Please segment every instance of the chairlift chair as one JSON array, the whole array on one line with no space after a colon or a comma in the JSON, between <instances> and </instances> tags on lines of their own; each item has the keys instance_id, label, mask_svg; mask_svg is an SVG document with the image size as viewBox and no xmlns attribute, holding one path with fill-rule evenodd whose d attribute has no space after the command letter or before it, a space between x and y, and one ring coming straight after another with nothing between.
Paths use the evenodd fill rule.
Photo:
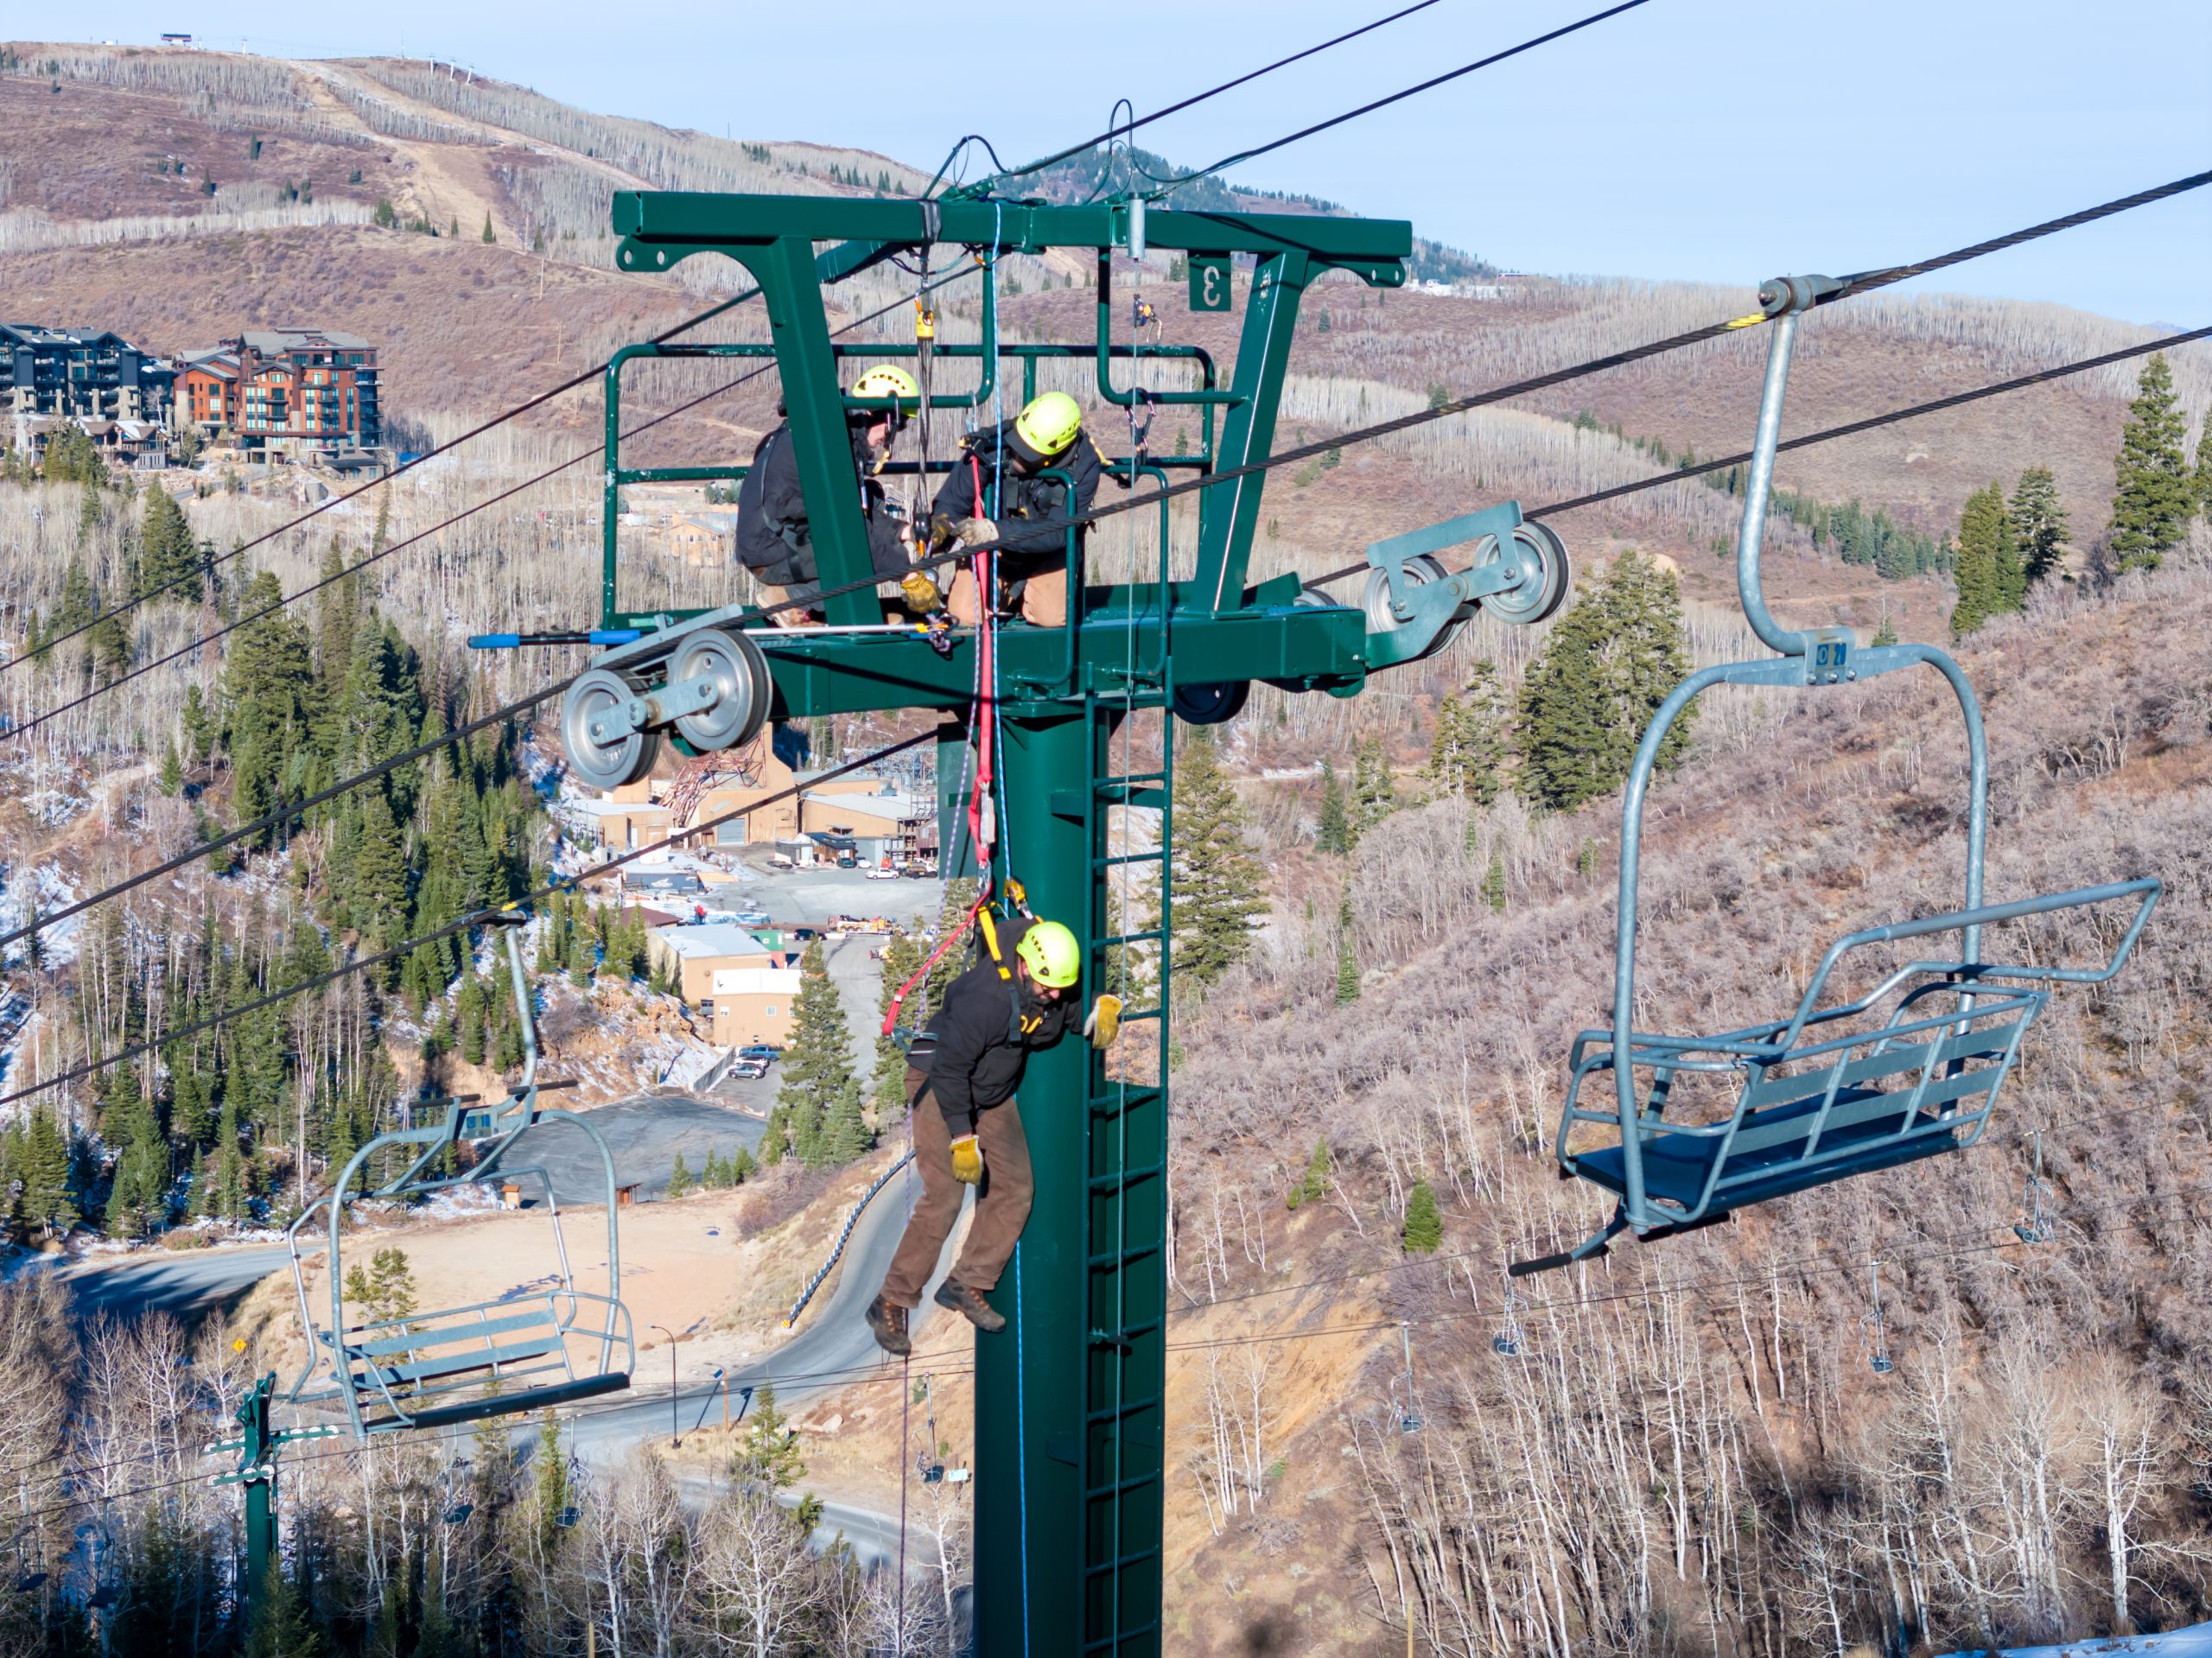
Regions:
<instances>
[{"instance_id":1,"label":"chairlift chair","mask_svg":"<svg viewBox=\"0 0 2212 1658\"><path fill-rule=\"evenodd\" d=\"M1401 1376L1393 1379L1389 1394L1393 1418L1400 1432L1407 1435L1421 1431L1425 1424L1415 1401L1409 1322L1401 1321L1405 1366ZM1397 1390L1402 1381L1405 1389L1405 1400L1402 1407L1398 1403Z\"/></svg>"},{"instance_id":2,"label":"chairlift chair","mask_svg":"<svg viewBox=\"0 0 2212 1658\"><path fill-rule=\"evenodd\" d=\"M1962 669L1944 651L1919 643L1861 649L1847 627L1786 632L1766 609L1758 562L1795 323L1831 279L1779 278L1760 290L1774 333L1738 546L1739 594L1747 621L1777 657L1713 665L1692 673L1661 705L1642 740L1625 788L1612 1025L1578 1034L1554 1150L1562 1172L1614 1194L1617 1206L1605 1228L1570 1251L1512 1265L1519 1276L1597 1257L1624 1229L1646 1241L1725 1221L1734 1209L1972 1146L1979 1138L2028 1030L2058 983L2102 984L2120 971L2141 934L2162 888L2156 879L2131 880L1991 905L1982 900L1987 756L1978 699ZM1644 805L1661 746L1675 721L1700 692L1715 683L1826 688L1925 664L1942 674L1955 693L1966 727L1970 763L1964 903L1959 911L1848 932L1830 944L1791 1013L1713 1035L1662 1035L1633 1030L1639 861ZM1987 959L1982 930L2006 922L2107 905L2133 905L2111 952L2101 963L2072 966ZM1885 948L1923 938L1956 941L1928 956ZM1585 1084L1610 1074L1613 1101L1585 1103Z\"/></svg>"},{"instance_id":3,"label":"chairlift chair","mask_svg":"<svg viewBox=\"0 0 2212 1658\"><path fill-rule=\"evenodd\" d=\"M1518 1299L1509 1280L1505 1291L1503 1312L1501 1329L1493 1336L1491 1344L1494 1351L1502 1356L1516 1357L1521 1355L1521 1331L1517 1317Z\"/></svg>"},{"instance_id":4,"label":"chairlift chair","mask_svg":"<svg viewBox=\"0 0 2212 1658\"><path fill-rule=\"evenodd\" d=\"M586 1117L538 1105L538 1047L520 946L523 912L499 916L525 1052L520 1083L507 1102L486 1111L449 1100L436 1124L389 1132L368 1141L347 1162L330 1192L306 1208L286 1235L309 1359L287 1397L294 1404L338 1403L355 1438L539 1411L626 1389L635 1359L630 1314L619 1298L620 1271L614 1166L605 1139ZM540 1285L489 1301L385 1318L347 1321L346 1305L346 1217L349 1206L365 1198L400 1201L470 1185L534 1179L543 1191L553 1232L554 1270ZM604 1174L608 1283L604 1295L577 1287L550 1179L542 1166L512 1168L504 1159L523 1133L546 1120L570 1122L591 1140ZM318 1223L327 1232L328 1320L316 1320L306 1280L302 1242ZM492 1137L467 1171L442 1175L435 1170L467 1134L480 1129ZM416 1153L403 1172L378 1185L365 1172L399 1147Z\"/></svg>"},{"instance_id":5,"label":"chairlift chair","mask_svg":"<svg viewBox=\"0 0 2212 1658\"><path fill-rule=\"evenodd\" d=\"M2023 1217L2012 1229L2024 1243L2038 1244L2049 1242L2053 1233L2052 1223L2044 1209L2048 1189L2041 1178L2043 1161L2042 1133L2037 1130L2033 1136L2033 1168L2024 1185L2022 1205Z\"/></svg>"},{"instance_id":6,"label":"chairlift chair","mask_svg":"<svg viewBox=\"0 0 2212 1658\"><path fill-rule=\"evenodd\" d=\"M1887 1348L1885 1323L1881 1306L1879 1290L1879 1260L1872 1264L1871 1276L1873 1307L1872 1314L1863 1321L1870 1329L1869 1362L1872 1371L1878 1376L1892 1373L1895 1365Z\"/></svg>"}]
</instances>

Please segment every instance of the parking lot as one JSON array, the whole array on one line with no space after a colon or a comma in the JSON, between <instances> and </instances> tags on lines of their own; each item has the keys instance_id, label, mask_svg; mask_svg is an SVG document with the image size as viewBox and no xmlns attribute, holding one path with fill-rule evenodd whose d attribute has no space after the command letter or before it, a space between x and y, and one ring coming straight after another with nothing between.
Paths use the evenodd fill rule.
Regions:
<instances>
[{"instance_id":1,"label":"parking lot","mask_svg":"<svg viewBox=\"0 0 2212 1658\"><path fill-rule=\"evenodd\" d=\"M884 917L912 928L918 919L932 925L943 902L943 883L937 880L871 880L862 870L829 867L778 872L747 861L751 879L717 887L712 907L726 910L758 909L776 925L823 927L832 916ZM887 935L853 934L825 943L828 970L838 989L852 1033L854 1064L864 1077L873 1070L882 966L872 953L887 943ZM781 1064L772 1064L765 1078L727 1078L714 1089L715 1096L765 1117L781 1085Z\"/></svg>"}]
</instances>

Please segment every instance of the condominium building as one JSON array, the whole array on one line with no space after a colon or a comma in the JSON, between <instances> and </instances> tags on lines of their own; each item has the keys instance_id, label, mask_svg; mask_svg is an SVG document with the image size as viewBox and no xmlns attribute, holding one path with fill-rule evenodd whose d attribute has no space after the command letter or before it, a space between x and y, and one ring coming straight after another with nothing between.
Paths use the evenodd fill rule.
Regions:
<instances>
[{"instance_id":1,"label":"condominium building","mask_svg":"<svg viewBox=\"0 0 2212 1658\"><path fill-rule=\"evenodd\" d=\"M214 347L186 353L179 360L179 392L184 416L209 431L229 428L251 448L301 449L379 447L383 439L376 348L359 337L334 331L303 328L250 330Z\"/></svg>"},{"instance_id":2,"label":"condominium building","mask_svg":"<svg viewBox=\"0 0 2212 1658\"><path fill-rule=\"evenodd\" d=\"M169 418L175 372L167 363L140 350L113 332L68 329L0 323L0 410L25 421L37 416L59 416L83 420L148 421L165 425Z\"/></svg>"}]
</instances>

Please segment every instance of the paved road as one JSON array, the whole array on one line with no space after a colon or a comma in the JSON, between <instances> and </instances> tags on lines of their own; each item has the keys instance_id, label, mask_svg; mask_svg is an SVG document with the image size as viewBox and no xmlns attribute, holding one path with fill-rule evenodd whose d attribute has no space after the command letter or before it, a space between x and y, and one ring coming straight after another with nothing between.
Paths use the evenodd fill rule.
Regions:
<instances>
[{"instance_id":1,"label":"paved road","mask_svg":"<svg viewBox=\"0 0 2212 1658\"><path fill-rule=\"evenodd\" d=\"M583 1115L607 1141L618 1184L637 1184L644 1196L662 1194L679 1151L696 1178L711 1150L729 1157L740 1144L757 1152L764 1126L760 1121L728 1107L681 1096L650 1096L594 1109ZM502 1160L508 1168L545 1167L557 1198L564 1204L597 1204L604 1201L604 1166L586 1134L569 1122L543 1120L521 1136ZM562 1104L562 1095L542 1096L550 1107Z\"/></svg>"},{"instance_id":2,"label":"paved road","mask_svg":"<svg viewBox=\"0 0 2212 1658\"><path fill-rule=\"evenodd\" d=\"M141 1256L111 1268L77 1268L66 1274L79 1317L90 1318L103 1312L131 1317L147 1312L168 1312L188 1322L239 1300L264 1276L287 1267L288 1252L282 1244Z\"/></svg>"},{"instance_id":3,"label":"paved road","mask_svg":"<svg viewBox=\"0 0 2212 1658\"><path fill-rule=\"evenodd\" d=\"M879 1288L919 1186L916 1180L910 1191L903 1177L894 1180L868 1206L849 1243L837 1283L810 1312L810 1320L799 1332L772 1352L732 1369L728 1381L734 1390L772 1382L780 1408L789 1410L863 1375L895 1373L865 1324L864 1310ZM653 1388L659 1396L580 1416L573 1429L577 1453L602 1463L639 1439L671 1431L665 1350L652 1354L641 1354L634 1386ZM948 1328L952 1317L932 1306L926 1297L912 1325L917 1347L953 1345L961 1331ZM689 1375L683 1378L677 1418L688 1426L716 1393L716 1383ZM951 1262L949 1250L929 1288L932 1293Z\"/></svg>"}]
</instances>

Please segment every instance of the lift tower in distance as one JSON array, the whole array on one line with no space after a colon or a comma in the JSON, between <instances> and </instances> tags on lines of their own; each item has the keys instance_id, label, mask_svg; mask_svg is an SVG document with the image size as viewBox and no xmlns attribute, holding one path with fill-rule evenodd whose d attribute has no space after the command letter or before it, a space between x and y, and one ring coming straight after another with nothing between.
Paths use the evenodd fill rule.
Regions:
<instances>
[{"instance_id":1,"label":"lift tower in distance","mask_svg":"<svg viewBox=\"0 0 2212 1658\"><path fill-rule=\"evenodd\" d=\"M1090 994L1114 946L1146 941L1160 946L1160 1006L1129 1016L1157 1022L1157 1064L1140 1087L1077 1039L1032 1056L1023 1093L1037 1198L1018 1257L996 1299L1010 1327L976 1342L976 1522L977 1650L985 1655L1160 1653L1164 1445L1169 922L1135 936L1109 926L1108 871L1149 861L1169 885L1173 727L1231 719L1255 679L1291 690L1357 696L1371 673L1440 650L1483 605L1504 620L1537 621L1558 607L1569 581L1564 547L1510 503L1375 544L1361 604L1338 604L1290 575L1250 583L1247 561L1267 481L1264 470L1205 481L1268 457L1300 303L1309 283L1335 271L1385 289L1404 283L1409 225L1337 217L1148 212L1141 200L1070 206L954 194L931 201L626 192L613 200L620 269L662 273L698 253L719 253L743 265L766 301L770 343L632 346L607 370L607 503L600 656L569 693L561 723L572 769L599 788L645 776L664 732L691 753L751 741L766 720L911 708L939 711L940 808L953 820L977 681L975 633L956 632L945 654L917 632L883 630L847 432L848 408L876 406L841 391L841 357L977 360L976 384L926 397L930 408L1011 414L1036 388L1040 362L1090 362L1105 403L1182 405L1198 427L1194 454L1152 455L1093 421L1111 470L1142 498L1180 473L1198 484L1196 547L1176 549L1169 500L1158 503L1158 572L1115 586L1085 581L1081 534L1070 530L1070 617L1065 627L1007 626L996 638L995 701L1009 842L1031 905L1077 933ZM826 632L785 633L747 609L639 613L618 598L615 492L627 483L736 479L743 467L624 467L619 449L621 373L638 359L772 357L780 378L825 600ZM837 343L825 317L823 287L894 257L927 262L935 248L985 268L979 342ZM1111 342L1112 253L1147 247L1185 257L1193 309L1228 310L1236 273L1249 270L1240 340L1228 385L1198 347ZM1070 247L1096 255L1096 336L1060 345L1000 340L995 261ZM1161 812L1158 847L1116 855L1107 828L1116 805ZM1135 358L1182 363L1185 389L1141 392L1115 382ZM1141 717L1158 727L1141 752L1115 740ZM1448 571L1434 554L1455 546L1470 568Z\"/></svg>"}]
</instances>

